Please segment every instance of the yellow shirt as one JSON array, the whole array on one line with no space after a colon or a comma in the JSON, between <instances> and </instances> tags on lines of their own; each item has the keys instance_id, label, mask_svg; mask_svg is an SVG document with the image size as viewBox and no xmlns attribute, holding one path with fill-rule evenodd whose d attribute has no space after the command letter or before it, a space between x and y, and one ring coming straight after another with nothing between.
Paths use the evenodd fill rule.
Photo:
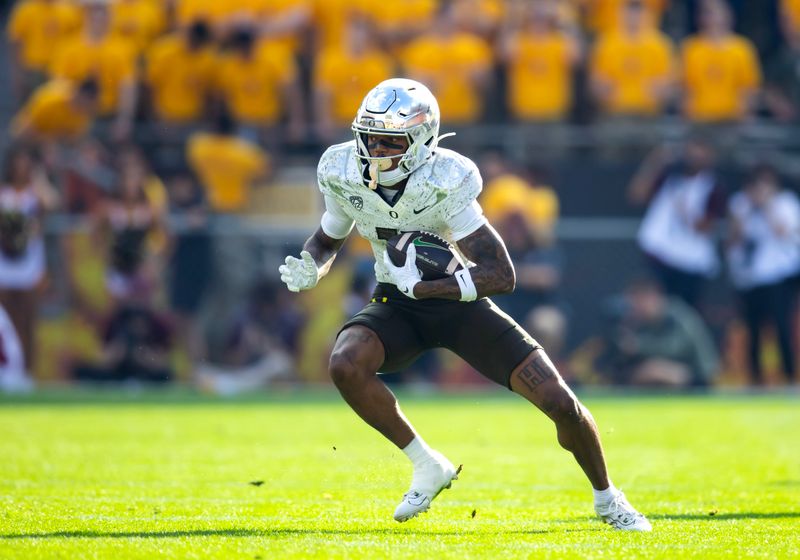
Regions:
<instances>
[{"instance_id":1,"label":"yellow shirt","mask_svg":"<svg viewBox=\"0 0 800 560\"><path fill-rule=\"evenodd\" d=\"M166 15L163 7L150 0L119 0L111 5L111 24L113 33L130 41L134 46L138 55L164 30L166 23Z\"/></svg>"},{"instance_id":2,"label":"yellow shirt","mask_svg":"<svg viewBox=\"0 0 800 560\"><path fill-rule=\"evenodd\" d=\"M628 0L581 0L586 6L586 10L588 17L588 25L594 32L599 34L612 32L618 30L621 24L622 16L622 9ZM644 7L647 12L648 19L651 26L658 27L669 0L643 0Z\"/></svg>"},{"instance_id":3,"label":"yellow shirt","mask_svg":"<svg viewBox=\"0 0 800 560\"><path fill-rule=\"evenodd\" d=\"M334 122L343 125L351 123L364 97L368 91L380 82L394 76L394 61L381 50L366 51L361 57L355 57L344 49L324 49L318 57L317 64L314 70L314 79L316 87L327 92L331 99L331 116Z\"/></svg>"},{"instance_id":4,"label":"yellow shirt","mask_svg":"<svg viewBox=\"0 0 800 560\"><path fill-rule=\"evenodd\" d=\"M296 79L297 71L294 59L291 53L284 47L271 41L264 41L256 49L252 58L248 60L231 54L222 56L216 66L216 87L221 93L231 111L238 120L248 123L273 124L279 119L282 111L281 89Z\"/></svg>"},{"instance_id":5,"label":"yellow shirt","mask_svg":"<svg viewBox=\"0 0 800 560\"><path fill-rule=\"evenodd\" d=\"M204 186L211 206L214 210L222 212L236 212L247 208L250 188L254 180L266 172L268 164L267 156L258 146L238 138L205 133L196 133L190 139L187 146L187 155L190 165Z\"/></svg>"},{"instance_id":6,"label":"yellow shirt","mask_svg":"<svg viewBox=\"0 0 800 560\"><path fill-rule=\"evenodd\" d=\"M60 43L80 30L82 22L82 12L78 6L66 1L46 2L39 0L24 0L17 3L11 15L7 31L10 40L20 45L20 55L22 64L29 69L46 70Z\"/></svg>"},{"instance_id":7,"label":"yellow shirt","mask_svg":"<svg viewBox=\"0 0 800 560\"><path fill-rule=\"evenodd\" d=\"M521 211L527 221L531 226L544 227L551 227L557 219L559 214L559 200L554 190L548 187L542 186L534 188L525 180L513 174L506 174L498 177L488 183L480 200L481 205L487 218L491 222L498 222L505 218L509 213Z\"/></svg>"},{"instance_id":8,"label":"yellow shirt","mask_svg":"<svg viewBox=\"0 0 800 560\"><path fill-rule=\"evenodd\" d=\"M12 128L18 131L24 127L28 128L32 133L43 138L55 140L79 136L86 132L91 123L91 118L87 115L76 112L71 103L74 91L74 86L68 82L55 80L45 84L37 89L15 118Z\"/></svg>"},{"instance_id":9,"label":"yellow shirt","mask_svg":"<svg viewBox=\"0 0 800 560\"><path fill-rule=\"evenodd\" d=\"M414 41L405 49L403 59L406 72L429 86L437 97L440 107L443 121L451 124L472 123L480 117L483 107L483 100L476 84L469 77L475 71L488 69L492 61L492 52L487 42L475 35L467 33L458 33L447 39L423 36Z\"/></svg>"},{"instance_id":10,"label":"yellow shirt","mask_svg":"<svg viewBox=\"0 0 800 560\"><path fill-rule=\"evenodd\" d=\"M685 114L694 121L721 121L738 119L746 114L746 106L741 95L760 86L761 74L755 49L748 39L740 36L732 35L715 44L702 36L690 37L683 42L683 73L686 95Z\"/></svg>"},{"instance_id":11,"label":"yellow shirt","mask_svg":"<svg viewBox=\"0 0 800 560\"><path fill-rule=\"evenodd\" d=\"M538 36L522 33L517 37L514 54L509 66L508 103L515 117L522 119L544 120L557 119L563 116L569 108L572 97L572 57L573 46L570 39L564 33L554 32L546 36Z\"/></svg>"},{"instance_id":12,"label":"yellow shirt","mask_svg":"<svg viewBox=\"0 0 800 560\"><path fill-rule=\"evenodd\" d=\"M136 79L136 67L135 50L127 40L111 35L97 43L91 43L82 35L65 42L54 59L50 70L53 77L78 82L90 77L96 77L100 88L99 103L99 113L103 115L113 114L118 109L120 88L124 83Z\"/></svg>"},{"instance_id":13,"label":"yellow shirt","mask_svg":"<svg viewBox=\"0 0 800 560\"><path fill-rule=\"evenodd\" d=\"M612 92L604 108L609 114L657 115L663 109L661 101L653 94L653 84L657 82L672 79L674 71L672 47L669 37L653 29L633 38L622 32L614 32L601 36L596 43L591 62L591 70L599 78L613 85Z\"/></svg>"},{"instance_id":14,"label":"yellow shirt","mask_svg":"<svg viewBox=\"0 0 800 560\"><path fill-rule=\"evenodd\" d=\"M206 96L212 83L215 60L214 52L209 47L193 53L188 50L182 37L176 34L159 39L149 50L147 56L147 81L151 88L154 106L160 117L166 120L177 122L186 122L200 117L205 107Z\"/></svg>"},{"instance_id":15,"label":"yellow shirt","mask_svg":"<svg viewBox=\"0 0 800 560\"><path fill-rule=\"evenodd\" d=\"M329 49L340 48L344 44L347 25L350 18L354 15L369 15L370 0L310 0L313 12L314 30L317 36L320 49Z\"/></svg>"},{"instance_id":16,"label":"yellow shirt","mask_svg":"<svg viewBox=\"0 0 800 560\"><path fill-rule=\"evenodd\" d=\"M381 5L379 17L375 17L375 9L373 4L372 10L367 12L367 15L372 15L379 30L384 33L421 31L426 29L433 20L438 6L436 0L404 0L400 2L387 2Z\"/></svg>"}]
</instances>

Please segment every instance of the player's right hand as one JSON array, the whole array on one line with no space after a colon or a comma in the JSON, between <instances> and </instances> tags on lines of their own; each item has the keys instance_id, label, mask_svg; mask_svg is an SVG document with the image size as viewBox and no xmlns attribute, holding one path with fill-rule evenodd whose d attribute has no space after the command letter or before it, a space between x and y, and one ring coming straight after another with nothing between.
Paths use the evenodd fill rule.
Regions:
<instances>
[{"instance_id":1,"label":"player's right hand","mask_svg":"<svg viewBox=\"0 0 800 560\"><path fill-rule=\"evenodd\" d=\"M285 260L285 264L279 267L279 271L281 275L281 279L287 286L290 291L297 292L315 287L319 279L319 270L311 254L307 251L302 251L299 259L288 255Z\"/></svg>"}]
</instances>

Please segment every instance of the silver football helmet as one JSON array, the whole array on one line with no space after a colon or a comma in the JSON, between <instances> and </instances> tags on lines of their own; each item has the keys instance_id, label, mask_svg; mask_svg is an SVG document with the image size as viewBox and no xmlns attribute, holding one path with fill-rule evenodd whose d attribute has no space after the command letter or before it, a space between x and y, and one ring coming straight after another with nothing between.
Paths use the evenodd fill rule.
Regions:
<instances>
[{"instance_id":1,"label":"silver football helmet","mask_svg":"<svg viewBox=\"0 0 800 560\"><path fill-rule=\"evenodd\" d=\"M402 78L393 78L380 83L366 95L351 126L357 143L358 157L362 164L365 177L369 176L369 187L375 189L377 185L392 186L400 182L425 163L432 155L439 141L440 113L437 100L428 88L420 82ZM401 158L397 167L390 171L386 170L392 165L392 157L370 157L367 145L367 136L376 134L399 136L403 136L409 141L406 152L393 158Z\"/></svg>"}]
</instances>

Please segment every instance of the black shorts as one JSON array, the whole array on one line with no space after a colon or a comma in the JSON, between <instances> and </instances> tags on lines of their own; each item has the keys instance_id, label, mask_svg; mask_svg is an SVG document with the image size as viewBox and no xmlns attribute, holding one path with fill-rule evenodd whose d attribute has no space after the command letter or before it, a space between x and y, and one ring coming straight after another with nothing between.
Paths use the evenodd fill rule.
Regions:
<instances>
[{"instance_id":1,"label":"black shorts","mask_svg":"<svg viewBox=\"0 0 800 560\"><path fill-rule=\"evenodd\" d=\"M471 303L441 299L413 300L401 294L394 285L378 283L370 303L342 326L340 333L352 325L363 325L375 332L384 346L385 360L380 369L382 373L396 372L408 366L424 351L435 348L446 348L458 355L484 376L510 389L510 374L530 353L542 347L511 318L486 297Z\"/></svg>"}]
</instances>

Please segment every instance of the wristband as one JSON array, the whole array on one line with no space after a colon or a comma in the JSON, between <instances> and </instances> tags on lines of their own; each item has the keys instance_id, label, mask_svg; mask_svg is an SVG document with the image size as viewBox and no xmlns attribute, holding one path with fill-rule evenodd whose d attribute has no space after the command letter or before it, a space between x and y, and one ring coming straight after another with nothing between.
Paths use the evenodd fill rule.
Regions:
<instances>
[{"instance_id":1,"label":"wristband","mask_svg":"<svg viewBox=\"0 0 800 560\"><path fill-rule=\"evenodd\" d=\"M454 275L457 281L461 291L461 301L466 302L476 301L477 297L477 291L468 268L463 268L455 273Z\"/></svg>"}]
</instances>

